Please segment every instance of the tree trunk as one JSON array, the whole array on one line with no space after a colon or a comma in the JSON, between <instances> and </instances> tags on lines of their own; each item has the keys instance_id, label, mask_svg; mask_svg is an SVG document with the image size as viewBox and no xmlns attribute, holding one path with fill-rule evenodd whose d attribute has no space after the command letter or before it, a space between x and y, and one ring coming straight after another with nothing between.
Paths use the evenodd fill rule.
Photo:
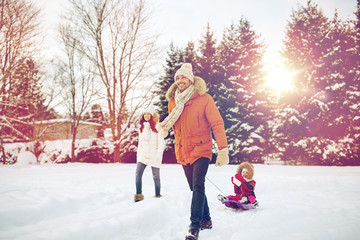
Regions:
<instances>
[{"instance_id":1,"label":"tree trunk","mask_svg":"<svg viewBox=\"0 0 360 240\"><path fill-rule=\"evenodd\" d=\"M75 143L76 139L77 127L73 127L72 141L71 144L71 162L75 162Z\"/></svg>"},{"instance_id":2,"label":"tree trunk","mask_svg":"<svg viewBox=\"0 0 360 240\"><path fill-rule=\"evenodd\" d=\"M113 144L115 145L114 150L114 163L120 163L120 147L118 143Z\"/></svg>"},{"instance_id":3,"label":"tree trunk","mask_svg":"<svg viewBox=\"0 0 360 240\"><path fill-rule=\"evenodd\" d=\"M6 156L5 153L6 155L5 150L3 144L3 140L4 139L0 138L0 146L2 154L2 160L3 164L6 164Z\"/></svg>"}]
</instances>

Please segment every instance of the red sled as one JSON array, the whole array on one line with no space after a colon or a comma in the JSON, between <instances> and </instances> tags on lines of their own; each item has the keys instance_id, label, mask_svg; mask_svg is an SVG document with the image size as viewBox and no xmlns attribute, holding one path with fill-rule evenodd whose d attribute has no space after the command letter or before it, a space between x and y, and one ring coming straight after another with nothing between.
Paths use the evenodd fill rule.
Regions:
<instances>
[{"instance_id":1,"label":"red sled","mask_svg":"<svg viewBox=\"0 0 360 240\"><path fill-rule=\"evenodd\" d=\"M242 203L238 201L226 198L221 195L219 195L218 198L225 206L229 208L238 209L247 210L254 209L259 206L257 201L256 201L253 203Z\"/></svg>"}]
</instances>

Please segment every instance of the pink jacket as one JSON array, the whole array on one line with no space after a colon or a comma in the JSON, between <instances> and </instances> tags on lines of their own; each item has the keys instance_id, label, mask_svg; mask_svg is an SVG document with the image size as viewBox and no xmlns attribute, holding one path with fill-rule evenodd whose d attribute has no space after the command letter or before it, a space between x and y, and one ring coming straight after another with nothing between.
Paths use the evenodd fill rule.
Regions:
<instances>
[{"instance_id":1,"label":"pink jacket","mask_svg":"<svg viewBox=\"0 0 360 240\"><path fill-rule=\"evenodd\" d=\"M241 185L239 186L235 184L232 176L231 180L234 185L234 193L237 195L231 195L227 197L237 201L241 200L243 196L245 196L249 198L250 202L254 202L255 200L255 195L254 191L256 183L253 179L246 181L240 173L239 175L239 173L235 175L235 178L239 180L241 183Z\"/></svg>"}]
</instances>

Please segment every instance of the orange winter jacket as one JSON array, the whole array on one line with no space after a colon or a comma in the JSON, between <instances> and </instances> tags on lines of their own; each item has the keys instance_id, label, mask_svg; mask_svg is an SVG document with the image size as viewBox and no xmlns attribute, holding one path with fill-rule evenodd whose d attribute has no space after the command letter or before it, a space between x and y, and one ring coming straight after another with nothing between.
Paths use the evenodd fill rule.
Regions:
<instances>
[{"instance_id":1,"label":"orange winter jacket","mask_svg":"<svg viewBox=\"0 0 360 240\"><path fill-rule=\"evenodd\" d=\"M201 157L212 158L212 148L213 144L212 139L211 128L214 134L218 148L222 149L227 147L227 143L223 120L213 99L210 95L206 93L206 85L204 80L199 77L194 77L195 95L185 104L184 109L179 118L173 126L175 137L175 152L178 163L185 165L192 164ZM177 87L174 83L167 92L167 97L169 101L168 106L169 114L176 106L174 94Z\"/></svg>"}]
</instances>

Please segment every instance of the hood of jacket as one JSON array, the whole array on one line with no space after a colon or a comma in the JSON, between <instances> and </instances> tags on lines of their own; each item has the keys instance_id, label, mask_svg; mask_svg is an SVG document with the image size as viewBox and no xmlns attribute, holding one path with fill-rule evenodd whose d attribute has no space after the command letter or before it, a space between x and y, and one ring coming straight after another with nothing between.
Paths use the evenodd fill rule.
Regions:
<instances>
[{"instance_id":1,"label":"hood of jacket","mask_svg":"<svg viewBox=\"0 0 360 240\"><path fill-rule=\"evenodd\" d=\"M249 174L249 178L250 180L253 179L254 173L254 168L252 164L248 162L243 162L238 166L237 171L238 172L236 173L241 174L243 168L246 168L248 170Z\"/></svg>"},{"instance_id":2,"label":"hood of jacket","mask_svg":"<svg viewBox=\"0 0 360 240\"><path fill-rule=\"evenodd\" d=\"M205 94L207 90L207 87L205 82L201 77L195 76L194 77L194 86L195 92L197 92L200 96ZM174 97L175 92L177 88L176 82L175 84L174 82L168 90L165 96L168 101L172 100Z\"/></svg>"}]
</instances>

